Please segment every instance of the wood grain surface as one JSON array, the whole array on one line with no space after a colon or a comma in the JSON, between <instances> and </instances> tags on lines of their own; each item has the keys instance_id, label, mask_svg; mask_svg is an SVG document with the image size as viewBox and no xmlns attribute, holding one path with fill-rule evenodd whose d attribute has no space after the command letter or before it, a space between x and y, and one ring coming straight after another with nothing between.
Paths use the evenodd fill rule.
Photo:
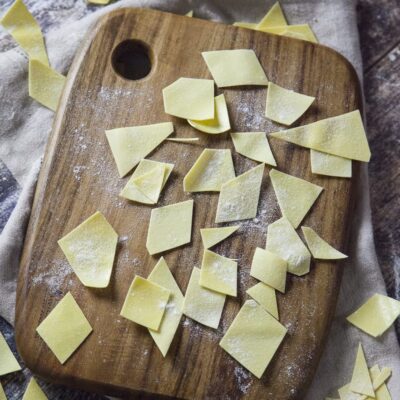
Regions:
<instances>
[{"instance_id":1,"label":"wood grain surface","mask_svg":"<svg viewBox=\"0 0 400 400\"><path fill-rule=\"evenodd\" d=\"M103 18L88 37L74 62L56 118L38 183L22 259L17 299L16 330L17 346L28 367L46 379L102 393L132 396L137 393L195 399L250 398L297 399L302 398L316 368L336 302L342 267L336 263L313 263L310 273L304 277L289 277L286 295L278 295L281 322L289 328L287 337L261 380L254 378L219 347L218 343L245 299L245 290L255 282L248 274L254 247L264 245L267 225L281 216L266 169L257 218L243 223L242 232L215 248L218 253L239 259L239 297L227 300L219 330L214 331L184 318L166 358L162 357L146 330L120 317L119 313L129 285L135 274L147 276L158 259L147 254L145 244L150 208L127 202L117 196L127 179L119 179L104 133L105 129L173 120L176 136L194 136L196 132L183 121L164 115L161 89L181 76L211 78L200 53L205 50L239 48L254 48L270 80L281 85L316 97L316 103L298 123L302 124L361 108L359 85L354 70L344 58L324 46L150 10L128 9L114 12ZM213 137L201 135L200 146L166 142L151 154L152 159L175 163L174 175L165 188L159 206L191 198L196 200L192 244L165 253L165 258L184 293L193 266L198 266L202 251L199 228L213 225L218 196L204 193L189 195L182 191L182 179L204 147L232 148L228 135ZM110 286L102 291L84 288L71 271L56 241L97 210L102 211L121 237ZM271 146L281 170L323 186L325 190L304 222L341 250L346 250L347 230L351 214L351 181L311 175L308 150L271 139ZM35 332L36 327L68 290L72 292L95 331L63 367ZM280 128L264 118L265 88L225 89L233 131L271 131ZM151 49L153 68L149 76L139 81L126 81L113 71L110 60L113 48L127 38L141 39ZM236 174L242 173L257 164L236 154L234 158ZM357 163L353 172L357 180Z\"/></svg>"}]
</instances>

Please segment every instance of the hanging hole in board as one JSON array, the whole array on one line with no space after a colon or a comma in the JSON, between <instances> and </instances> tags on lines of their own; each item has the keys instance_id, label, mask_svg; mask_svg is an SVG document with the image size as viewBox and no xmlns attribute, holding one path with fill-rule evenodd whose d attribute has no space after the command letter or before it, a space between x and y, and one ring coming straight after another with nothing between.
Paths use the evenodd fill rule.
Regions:
<instances>
[{"instance_id":1,"label":"hanging hole in board","mask_svg":"<svg viewBox=\"0 0 400 400\"><path fill-rule=\"evenodd\" d=\"M141 41L132 39L129 39L122 42L116 46L112 54L112 65L115 72L124 78L131 80L138 80L144 78L150 73L152 66L152 59L149 47Z\"/></svg>"}]
</instances>

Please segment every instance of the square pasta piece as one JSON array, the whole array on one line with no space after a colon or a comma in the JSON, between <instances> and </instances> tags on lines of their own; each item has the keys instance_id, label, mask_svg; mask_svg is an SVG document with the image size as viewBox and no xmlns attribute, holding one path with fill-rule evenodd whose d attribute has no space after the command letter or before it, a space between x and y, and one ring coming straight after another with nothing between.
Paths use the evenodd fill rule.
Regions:
<instances>
[{"instance_id":1,"label":"square pasta piece","mask_svg":"<svg viewBox=\"0 0 400 400\"><path fill-rule=\"evenodd\" d=\"M260 379L287 332L287 329L259 305L253 300L248 300L244 304L237 315L221 341L219 345L241 364L258 378Z\"/></svg>"},{"instance_id":2,"label":"square pasta piece","mask_svg":"<svg viewBox=\"0 0 400 400\"><path fill-rule=\"evenodd\" d=\"M170 295L171 291L155 283L136 275L129 289L123 306L120 314L124 317L136 323L158 332Z\"/></svg>"},{"instance_id":3,"label":"square pasta piece","mask_svg":"<svg viewBox=\"0 0 400 400\"><path fill-rule=\"evenodd\" d=\"M67 360L79 347L92 331L91 326L70 292L69 291L40 324L37 329L38 333L60 362L64 364Z\"/></svg>"},{"instance_id":4,"label":"square pasta piece","mask_svg":"<svg viewBox=\"0 0 400 400\"><path fill-rule=\"evenodd\" d=\"M173 204L158 208L152 209L150 220L146 244L146 248L151 255L175 248L190 242L191 238L193 207L193 200L189 200L182 202Z\"/></svg>"}]
</instances>

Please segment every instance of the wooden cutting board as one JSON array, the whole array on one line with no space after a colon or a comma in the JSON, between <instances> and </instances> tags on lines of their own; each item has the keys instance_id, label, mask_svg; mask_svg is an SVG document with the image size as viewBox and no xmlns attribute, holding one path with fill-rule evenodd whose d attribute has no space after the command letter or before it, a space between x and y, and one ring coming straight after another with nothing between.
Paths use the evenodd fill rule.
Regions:
<instances>
[{"instance_id":1,"label":"wooden cutting board","mask_svg":"<svg viewBox=\"0 0 400 400\"><path fill-rule=\"evenodd\" d=\"M206 50L251 48L255 50L270 80L285 87L316 97L315 104L298 123L303 124L344 113L361 107L360 87L354 70L344 58L328 48L307 42L151 10L121 9L104 16L88 35L71 68L47 148L37 187L21 263L17 297L16 334L18 348L28 368L45 379L95 392L131 397L138 393L153 399L158 395L192 399L302 399L311 381L322 352L334 311L343 267L337 262L314 262L308 275L301 277L289 276L286 295L277 294L281 321L288 329L288 334L262 378L256 379L219 347L218 343L246 298L245 290L257 282L248 275L255 246L264 247L268 224L281 217L266 167L257 218L241 223L246 228L214 249L219 253L239 260L239 296L227 299L219 329L212 330L184 317L165 360L145 329L119 316L129 286L135 274L147 277L158 258L147 255L145 243L151 207L128 202L117 195L128 179L120 179L104 133L105 129L173 120L177 137L201 136L198 144L165 142L150 155L151 159L175 163L174 173L167 184L158 206L193 198L195 202L192 243L164 254L181 290L185 292L192 268L200 264L202 249L199 228L214 225L218 194L184 194L181 181L204 147L233 148L228 134L209 136L195 131L183 120L164 114L161 89L181 77L212 78L200 54ZM316 229L328 242L345 252L352 205L351 196L353 184L358 178L356 162L353 168L354 178L350 180L311 175L309 150L271 139L270 143L280 170L305 179L326 188L303 223ZM101 211L119 234L120 240L110 286L104 290L85 288L73 273L56 241L96 211ZM35 331L38 325L68 291L72 293L93 327L93 332L64 366L60 364ZM233 131L274 131L281 128L264 117L266 88L235 88L222 90L227 99ZM112 63L124 74L129 73L132 60L142 60L135 47L125 43L113 52L126 39L136 39L147 51L152 65L150 74L139 80L127 80L115 72ZM235 153L234 162L237 176L257 164Z\"/></svg>"}]
</instances>

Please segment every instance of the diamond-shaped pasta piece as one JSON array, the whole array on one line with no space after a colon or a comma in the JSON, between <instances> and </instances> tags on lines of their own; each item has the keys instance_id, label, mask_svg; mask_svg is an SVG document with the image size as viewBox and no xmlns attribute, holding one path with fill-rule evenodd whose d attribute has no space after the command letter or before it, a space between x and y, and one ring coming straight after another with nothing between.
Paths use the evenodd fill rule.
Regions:
<instances>
[{"instance_id":1,"label":"diamond-shaped pasta piece","mask_svg":"<svg viewBox=\"0 0 400 400\"><path fill-rule=\"evenodd\" d=\"M109 283L113 266L118 237L118 235L100 212L98 211L61 239L58 242L68 261L74 271L80 280L85 286L101 288L107 287Z\"/></svg>"},{"instance_id":2,"label":"diamond-shaped pasta piece","mask_svg":"<svg viewBox=\"0 0 400 400\"><path fill-rule=\"evenodd\" d=\"M224 336L220 342L220 346L241 364L258 378L260 379L286 334L287 329L259 305L253 300L248 300L244 304L235 318Z\"/></svg>"},{"instance_id":3,"label":"diamond-shaped pasta piece","mask_svg":"<svg viewBox=\"0 0 400 400\"><path fill-rule=\"evenodd\" d=\"M149 280L147 280L139 276L136 276L131 285L126 296L120 315L138 324L153 330L158 331L171 293L169 290Z\"/></svg>"},{"instance_id":4,"label":"diamond-shaped pasta piece","mask_svg":"<svg viewBox=\"0 0 400 400\"><path fill-rule=\"evenodd\" d=\"M83 342L93 330L91 326L70 292L68 292L64 297L53 309L41 323L37 328L38 333L60 362L64 364Z\"/></svg>"},{"instance_id":5,"label":"diamond-shaped pasta piece","mask_svg":"<svg viewBox=\"0 0 400 400\"><path fill-rule=\"evenodd\" d=\"M175 248L190 242L191 238L193 208L194 200L188 200L183 202L172 204L163 207L152 209L146 243L146 247L151 255Z\"/></svg>"},{"instance_id":6,"label":"diamond-shaped pasta piece","mask_svg":"<svg viewBox=\"0 0 400 400\"><path fill-rule=\"evenodd\" d=\"M235 296L237 295L237 262L231 259L222 256L208 250L204 250L200 274L200 285L204 287L226 295Z\"/></svg>"}]
</instances>

